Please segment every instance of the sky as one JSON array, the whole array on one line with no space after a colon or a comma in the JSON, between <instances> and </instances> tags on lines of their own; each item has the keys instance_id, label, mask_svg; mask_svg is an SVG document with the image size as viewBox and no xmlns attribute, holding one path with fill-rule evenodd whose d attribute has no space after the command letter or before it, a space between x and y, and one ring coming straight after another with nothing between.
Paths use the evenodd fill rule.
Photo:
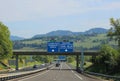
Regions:
<instances>
[{"instance_id":1,"label":"sky","mask_svg":"<svg viewBox=\"0 0 120 81\"><path fill-rule=\"evenodd\" d=\"M90 29L93 28L99 27L108 29L111 27L110 22L110 18L120 19L120 0L0 0L0 21L4 23L9 29L11 33L11 35L23 37L28 38L33 36L37 34L43 34L47 33L51 31L62 30L69 30L75 32L82 32Z\"/></svg>"}]
</instances>

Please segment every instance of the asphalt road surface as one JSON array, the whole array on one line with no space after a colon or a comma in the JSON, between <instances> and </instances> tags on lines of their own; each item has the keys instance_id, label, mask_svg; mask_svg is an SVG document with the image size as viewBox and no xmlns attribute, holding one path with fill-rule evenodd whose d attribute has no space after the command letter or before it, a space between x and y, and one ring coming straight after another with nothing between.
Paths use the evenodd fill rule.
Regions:
<instances>
[{"instance_id":1,"label":"asphalt road surface","mask_svg":"<svg viewBox=\"0 0 120 81\"><path fill-rule=\"evenodd\" d=\"M66 63L62 62L59 67L55 67L55 66L50 69L51 70L45 70L47 71L40 72L36 74L31 75L24 77L13 80L10 81L103 81L95 78L93 78L82 75L71 69L71 67L69 67Z\"/></svg>"}]
</instances>

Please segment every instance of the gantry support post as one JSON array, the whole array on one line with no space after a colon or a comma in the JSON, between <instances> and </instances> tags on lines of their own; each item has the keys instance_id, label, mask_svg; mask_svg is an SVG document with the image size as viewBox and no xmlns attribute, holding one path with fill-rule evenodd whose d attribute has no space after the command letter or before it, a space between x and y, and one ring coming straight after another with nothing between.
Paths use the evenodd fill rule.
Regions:
<instances>
[{"instance_id":1,"label":"gantry support post","mask_svg":"<svg viewBox=\"0 0 120 81\"><path fill-rule=\"evenodd\" d=\"M84 70L84 66L83 68L84 64L84 53L82 48L81 57L81 62L80 64L81 72L85 71Z\"/></svg>"},{"instance_id":2,"label":"gantry support post","mask_svg":"<svg viewBox=\"0 0 120 81\"><path fill-rule=\"evenodd\" d=\"M79 68L79 55L76 55L76 69L78 72Z\"/></svg>"},{"instance_id":3,"label":"gantry support post","mask_svg":"<svg viewBox=\"0 0 120 81\"><path fill-rule=\"evenodd\" d=\"M20 56L16 55L16 70L19 70L18 61L18 57Z\"/></svg>"}]
</instances>

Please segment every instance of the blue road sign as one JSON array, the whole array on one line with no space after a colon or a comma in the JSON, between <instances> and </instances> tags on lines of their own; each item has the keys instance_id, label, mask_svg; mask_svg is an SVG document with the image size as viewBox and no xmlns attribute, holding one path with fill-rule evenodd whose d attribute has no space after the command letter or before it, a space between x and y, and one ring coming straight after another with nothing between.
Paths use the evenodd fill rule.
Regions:
<instances>
[{"instance_id":1,"label":"blue road sign","mask_svg":"<svg viewBox=\"0 0 120 81\"><path fill-rule=\"evenodd\" d=\"M58 52L59 42L48 42L47 45L47 51L50 52Z\"/></svg>"},{"instance_id":2,"label":"blue road sign","mask_svg":"<svg viewBox=\"0 0 120 81\"><path fill-rule=\"evenodd\" d=\"M59 58L58 56L59 60L66 60L66 56L59 56Z\"/></svg>"},{"instance_id":3,"label":"blue road sign","mask_svg":"<svg viewBox=\"0 0 120 81\"><path fill-rule=\"evenodd\" d=\"M60 42L59 47L59 51L62 52L73 52L73 42Z\"/></svg>"}]
</instances>

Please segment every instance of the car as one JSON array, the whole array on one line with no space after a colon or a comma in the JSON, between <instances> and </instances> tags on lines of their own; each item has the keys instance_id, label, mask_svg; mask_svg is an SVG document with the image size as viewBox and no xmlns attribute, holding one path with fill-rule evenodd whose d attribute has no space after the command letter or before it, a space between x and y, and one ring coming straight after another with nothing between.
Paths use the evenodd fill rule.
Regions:
<instances>
[{"instance_id":1,"label":"car","mask_svg":"<svg viewBox=\"0 0 120 81\"><path fill-rule=\"evenodd\" d=\"M33 68L37 68L38 66L37 65L33 65Z\"/></svg>"},{"instance_id":2,"label":"car","mask_svg":"<svg viewBox=\"0 0 120 81\"><path fill-rule=\"evenodd\" d=\"M56 63L56 67L59 67L60 65L60 63Z\"/></svg>"},{"instance_id":3,"label":"car","mask_svg":"<svg viewBox=\"0 0 120 81\"><path fill-rule=\"evenodd\" d=\"M45 64L41 64L41 66L45 66Z\"/></svg>"}]
</instances>

